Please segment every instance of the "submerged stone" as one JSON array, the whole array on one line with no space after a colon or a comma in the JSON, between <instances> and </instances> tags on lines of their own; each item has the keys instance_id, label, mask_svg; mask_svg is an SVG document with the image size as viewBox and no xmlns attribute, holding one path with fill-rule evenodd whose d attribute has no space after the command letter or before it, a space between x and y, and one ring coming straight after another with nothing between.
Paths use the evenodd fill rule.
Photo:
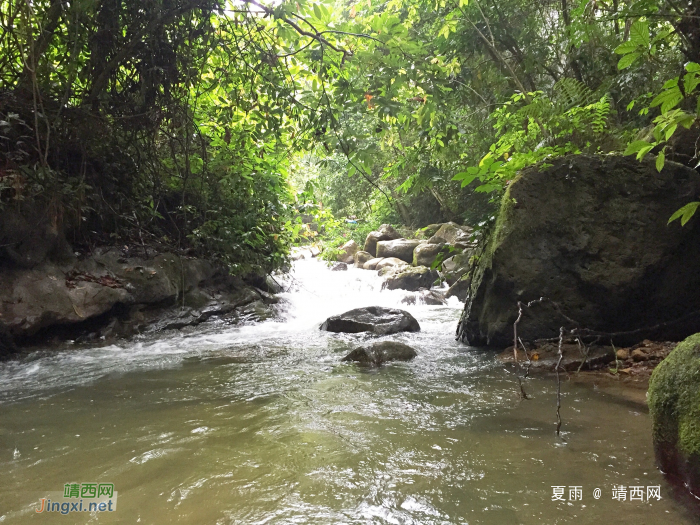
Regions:
<instances>
[{"instance_id":1,"label":"submerged stone","mask_svg":"<svg viewBox=\"0 0 700 525\"><path fill-rule=\"evenodd\" d=\"M370 345L366 347L359 347L355 349L342 359L343 362L353 361L363 365L374 366L379 366L387 362L394 361L409 361L417 356L417 352L411 347L402 343L390 341L385 341Z\"/></svg>"}]
</instances>

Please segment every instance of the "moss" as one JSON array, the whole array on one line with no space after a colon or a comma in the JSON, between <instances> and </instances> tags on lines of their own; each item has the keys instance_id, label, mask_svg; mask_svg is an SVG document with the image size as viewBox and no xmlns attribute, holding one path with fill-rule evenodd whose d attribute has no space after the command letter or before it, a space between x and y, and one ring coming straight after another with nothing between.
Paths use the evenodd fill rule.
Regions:
<instances>
[{"instance_id":1,"label":"moss","mask_svg":"<svg viewBox=\"0 0 700 525\"><path fill-rule=\"evenodd\" d=\"M678 345L655 370L650 381L648 400L653 423L653 436L655 445L676 448L687 460L692 456L700 457L700 333L689 337Z\"/></svg>"}]
</instances>

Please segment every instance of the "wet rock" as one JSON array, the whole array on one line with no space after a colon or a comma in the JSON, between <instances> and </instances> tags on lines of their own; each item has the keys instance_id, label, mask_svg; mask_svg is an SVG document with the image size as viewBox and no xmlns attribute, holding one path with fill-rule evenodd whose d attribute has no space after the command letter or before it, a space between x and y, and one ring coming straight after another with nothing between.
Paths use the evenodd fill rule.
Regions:
<instances>
[{"instance_id":1,"label":"wet rock","mask_svg":"<svg viewBox=\"0 0 700 525\"><path fill-rule=\"evenodd\" d=\"M368 332L378 335L384 335L407 331L408 332L420 332L420 327L416 319L409 313L403 310L372 306L374 307L369 307L353 309L340 315L330 317L321 325L320 330L341 333L355 333Z\"/></svg>"},{"instance_id":2,"label":"wet rock","mask_svg":"<svg viewBox=\"0 0 700 525\"><path fill-rule=\"evenodd\" d=\"M367 252L363 251L358 251L354 257L354 263L356 268L364 268L364 265L373 258L371 254Z\"/></svg>"},{"instance_id":3,"label":"wet rock","mask_svg":"<svg viewBox=\"0 0 700 525\"><path fill-rule=\"evenodd\" d=\"M446 298L457 297L461 302L465 302L467 299L469 291L469 280L459 279L453 284L449 287L445 295Z\"/></svg>"},{"instance_id":4,"label":"wet rock","mask_svg":"<svg viewBox=\"0 0 700 525\"><path fill-rule=\"evenodd\" d=\"M533 166L522 171L508 186L495 228L474 272L470 296L460 328L463 341L473 345L507 346L512 338L512 327L518 312L515 304L545 297L556 303L558 307L549 302L534 306L520 324L519 332L524 341L557 337L561 325L570 330L576 326L566 319L574 319L580 327L606 333L635 332L630 335L617 335L612 339L616 346L632 344L643 338L679 340L700 329L700 297L700 221L694 220L682 227L676 223L667 226L668 218L690 199L684 196L700 194L700 173L670 161L660 173L656 171L653 158L640 162L633 157L576 155L553 160L550 167Z\"/></svg>"},{"instance_id":5,"label":"wet rock","mask_svg":"<svg viewBox=\"0 0 700 525\"><path fill-rule=\"evenodd\" d=\"M0 359L6 358L17 351L12 335L0 324Z\"/></svg>"},{"instance_id":6,"label":"wet rock","mask_svg":"<svg viewBox=\"0 0 700 525\"><path fill-rule=\"evenodd\" d=\"M416 247L413 253L413 257L412 264L415 266L423 266L430 267L440 255L444 255L449 253L449 246L443 243L429 244L431 243L424 243Z\"/></svg>"},{"instance_id":7,"label":"wet rock","mask_svg":"<svg viewBox=\"0 0 700 525\"><path fill-rule=\"evenodd\" d=\"M348 264L352 264L354 261L354 255L358 252L359 248L357 244L354 240L350 240L341 246L340 251L337 257L337 261L342 262Z\"/></svg>"},{"instance_id":8,"label":"wet rock","mask_svg":"<svg viewBox=\"0 0 700 525\"><path fill-rule=\"evenodd\" d=\"M30 338L38 342L40 337L57 337L61 339L73 339L82 335L97 340L113 335L129 335L147 330L197 324L214 314L207 310L232 310L255 301L271 304L277 302L268 289L280 290L279 286L270 276L258 278L260 286L269 288L256 290L239 279L228 275L224 269L204 260L188 258L165 252L148 259L125 257L120 249L96 249L94 255L67 266L44 263L29 270L17 268L0 272L0 333L5 333L16 342L25 342ZM4 348L10 347L0 341Z\"/></svg>"},{"instance_id":9,"label":"wet rock","mask_svg":"<svg viewBox=\"0 0 700 525\"><path fill-rule=\"evenodd\" d=\"M440 292L433 290L422 289L418 291L407 295L400 301L404 304L411 305L417 304L434 305L445 305L446 303L445 296Z\"/></svg>"},{"instance_id":10,"label":"wet rock","mask_svg":"<svg viewBox=\"0 0 700 525\"><path fill-rule=\"evenodd\" d=\"M312 258L313 258L317 257L321 252L320 248L316 246L311 246L308 248Z\"/></svg>"},{"instance_id":11,"label":"wet rock","mask_svg":"<svg viewBox=\"0 0 700 525\"><path fill-rule=\"evenodd\" d=\"M366 347L359 347L355 349L342 359L343 362L353 361L366 366L380 366L385 363L393 361L409 361L417 356L417 352L411 347L402 343L389 341L385 341L370 345Z\"/></svg>"},{"instance_id":12,"label":"wet rock","mask_svg":"<svg viewBox=\"0 0 700 525\"><path fill-rule=\"evenodd\" d=\"M377 266L383 259L384 258L373 258L369 260L364 264L363 268L369 270L376 270Z\"/></svg>"},{"instance_id":13,"label":"wet rock","mask_svg":"<svg viewBox=\"0 0 700 525\"><path fill-rule=\"evenodd\" d=\"M335 263L331 269L331 271L347 271L348 267L346 263L340 262L339 263Z\"/></svg>"},{"instance_id":14,"label":"wet rock","mask_svg":"<svg viewBox=\"0 0 700 525\"><path fill-rule=\"evenodd\" d=\"M473 249L468 249L454 255L444 260L442 264L442 272L448 284L453 285L465 275L467 274L471 267L472 261Z\"/></svg>"},{"instance_id":15,"label":"wet rock","mask_svg":"<svg viewBox=\"0 0 700 525\"><path fill-rule=\"evenodd\" d=\"M394 240L402 237L391 225L384 224L376 231L370 232L366 238L364 246L364 250L372 255L372 256L377 257L377 243L380 241Z\"/></svg>"},{"instance_id":16,"label":"wet rock","mask_svg":"<svg viewBox=\"0 0 700 525\"><path fill-rule=\"evenodd\" d=\"M680 343L654 371L649 384L648 401L652 424L653 440L657 460L662 470L673 478L679 485L687 487L696 498L700 496L700 334L695 334Z\"/></svg>"},{"instance_id":17,"label":"wet rock","mask_svg":"<svg viewBox=\"0 0 700 525\"><path fill-rule=\"evenodd\" d=\"M250 275L244 278L245 282L268 293L276 294L283 292L283 287L275 278L268 274L263 275Z\"/></svg>"},{"instance_id":18,"label":"wet rock","mask_svg":"<svg viewBox=\"0 0 700 525\"><path fill-rule=\"evenodd\" d=\"M383 258L376 264L375 269L379 271L398 268L405 268L409 264L400 259L393 257L389 258Z\"/></svg>"},{"instance_id":19,"label":"wet rock","mask_svg":"<svg viewBox=\"0 0 700 525\"><path fill-rule=\"evenodd\" d=\"M411 291L416 291L422 288L429 289L438 277L437 272L428 268L423 266L417 267L403 267L397 268L386 275L382 288L391 290L400 289Z\"/></svg>"},{"instance_id":20,"label":"wet rock","mask_svg":"<svg viewBox=\"0 0 700 525\"><path fill-rule=\"evenodd\" d=\"M309 251L305 250L294 250L296 251L292 251L290 258L292 261L305 260L303 259L311 258L311 254Z\"/></svg>"},{"instance_id":21,"label":"wet rock","mask_svg":"<svg viewBox=\"0 0 700 525\"><path fill-rule=\"evenodd\" d=\"M380 241L377 243L376 250L377 257L393 258L397 258L409 264L413 262L413 251L424 241L401 239L395 239L397 240Z\"/></svg>"}]
</instances>

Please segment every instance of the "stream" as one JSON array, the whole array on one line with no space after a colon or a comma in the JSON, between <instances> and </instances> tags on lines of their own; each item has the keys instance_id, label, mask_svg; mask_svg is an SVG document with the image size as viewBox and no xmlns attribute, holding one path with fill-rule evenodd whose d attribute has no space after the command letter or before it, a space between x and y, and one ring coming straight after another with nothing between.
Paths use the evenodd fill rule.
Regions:
<instances>
[{"instance_id":1,"label":"stream","mask_svg":"<svg viewBox=\"0 0 700 525\"><path fill-rule=\"evenodd\" d=\"M563 382L562 391L563 440L555 436L556 383L549 377L531 378L526 386L533 399L520 401L515 377L494 359L494 354L455 343L454 331L463 305L455 300L446 306L404 305L405 291L382 291L377 273L357 269L331 273L320 260L295 262L278 319L251 326L209 325L159 337L125 341L109 346L38 351L0 366L0 523L357 524L533 524L545 523L688 524L696 522L672 496L672 490L654 464L649 417L644 406L589 386ZM367 336L325 333L317 329L325 317L370 304L408 309L420 323L422 332L385 337L412 345L420 354L414 361L368 370L339 360ZM47 492L63 491L66 483L113 483L119 497L116 511L62 515L35 512ZM612 500L615 485L645 487L643 501ZM661 500L647 500L646 487L659 485ZM553 501L553 486L565 486L564 501ZM569 487L581 487L581 499L569 500Z\"/></svg>"}]
</instances>

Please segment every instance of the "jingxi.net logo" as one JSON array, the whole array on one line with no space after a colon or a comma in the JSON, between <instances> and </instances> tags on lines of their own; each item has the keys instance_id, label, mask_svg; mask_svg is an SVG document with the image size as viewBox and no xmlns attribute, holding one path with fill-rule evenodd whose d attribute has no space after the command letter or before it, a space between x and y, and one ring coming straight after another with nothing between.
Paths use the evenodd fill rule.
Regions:
<instances>
[{"instance_id":1,"label":"jingxi.net logo","mask_svg":"<svg viewBox=\"0 0 700 525\"><path fill-rule=\"evenodd\" d=\"M110 483L66 483L63 492L49 492L45 498L40 498L36 513L54 513L67 514L77 512L112 512L116 510L118 493L114 489L114 484Z\"/></svg>"}]
</instances>

